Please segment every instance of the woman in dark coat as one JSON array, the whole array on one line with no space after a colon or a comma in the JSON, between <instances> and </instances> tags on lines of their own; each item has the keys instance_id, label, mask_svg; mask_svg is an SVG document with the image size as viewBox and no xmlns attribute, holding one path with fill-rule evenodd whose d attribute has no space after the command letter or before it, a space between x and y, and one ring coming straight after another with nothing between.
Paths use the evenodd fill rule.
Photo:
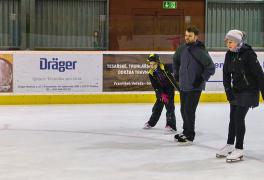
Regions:
<instances>
[{"instance_id":1,"label":"woman in dark coat","mask_svg":"<svg viewBox=\"0 0 264 180\"><path fill-rule=\"evenodd\" d=\"M242 31L236 30L230 30L226 35L225 40L226 44L229 49L226 54L225 59L223 70L223 83L225 90L227 98L230 104L230 119L229 126L227 143L216 155L216 157L226 157L227 162L237 161L242 159L244 154L243 149L244 138L245 132L245 118L249 108L257 107L259 104L259 91L264 99L264 74L256 54L249 44L244 43L245 35Z\"/></svg>"}]
</instances>

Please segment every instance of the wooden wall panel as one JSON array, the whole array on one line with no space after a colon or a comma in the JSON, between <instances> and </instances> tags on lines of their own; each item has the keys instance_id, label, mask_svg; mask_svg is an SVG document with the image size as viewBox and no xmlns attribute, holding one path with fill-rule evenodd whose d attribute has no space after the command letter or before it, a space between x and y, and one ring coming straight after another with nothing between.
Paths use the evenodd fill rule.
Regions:
<instances>
[{"instance_id":1,"label":"wooden wall panel","mask_svg":"<svg viewBox=\"0 0 264 180\"><path fill-rule=\"evenodd\" d=\"M185 27L190 24L196 25L200 30L201 34L199 39L204 40L205 20L205 0L181 0L177 1L177 9L172 10L164 9L162 6L163 0L110 0L109 7L109 50L114 50L174 50L183 39Z\"/></svg>"}]
</instances>

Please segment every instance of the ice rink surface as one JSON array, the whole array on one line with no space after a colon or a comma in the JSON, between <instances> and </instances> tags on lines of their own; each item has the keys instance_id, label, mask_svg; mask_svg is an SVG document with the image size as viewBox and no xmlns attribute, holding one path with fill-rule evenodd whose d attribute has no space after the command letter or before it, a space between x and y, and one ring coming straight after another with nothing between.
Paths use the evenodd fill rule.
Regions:
<instances>
[{"instance_id":1,"label":"ice rink surface","mask_svg":"<svg viewBox=\"0 0 264 180\"><path fill-rule=\"evenodd\" d=\"M172 135L164 135L165 117L164 112L156 127L150 130L142 130L143 125L148 119L151 113L152 104L112 104L90 105L49 105L27 106L0 106L0 180L250 180L264 180L264 103L257 108L250 110L246 118L245 155L244 161L233 163L226 163L224 159L215 159L215 152L226 143L229 112L229 104L204 104L200 103L196 115L196 129L197 135L193 146L180 146L175 143ZM176 104L177 127L181 132L182 122L178 104Z\"/></svg>"}]
</instances>

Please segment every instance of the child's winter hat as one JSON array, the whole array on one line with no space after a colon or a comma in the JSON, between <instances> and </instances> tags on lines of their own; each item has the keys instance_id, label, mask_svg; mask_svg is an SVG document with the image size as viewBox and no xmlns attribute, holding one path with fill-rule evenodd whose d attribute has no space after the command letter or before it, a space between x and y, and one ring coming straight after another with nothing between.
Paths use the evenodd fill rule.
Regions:
<instances>
[{"instance_id":1,"label":"child's winter hat","mask_svg":"<svg viewBox=\"0 0 264 180\"><path fill-rule=\"evenodd\" d=\"M160 58L158 54L150 54L149 56L148 54L147 61L148 62L152 62L150 61L155 62L160 62Z\"/></svg>"},{"instance_id":2,"label":"child's winter hat","mask_svg":"<svg viewBox=\"0 0 264 180\"><path fill-rule=\"evenodd\" d=\"M233 29L234 30L230 30L227 34L226 33L225 40L232 40L239 44L240 43L244 41L245 37L245 33L239 30Z\"/></svg>"}]
</instances>

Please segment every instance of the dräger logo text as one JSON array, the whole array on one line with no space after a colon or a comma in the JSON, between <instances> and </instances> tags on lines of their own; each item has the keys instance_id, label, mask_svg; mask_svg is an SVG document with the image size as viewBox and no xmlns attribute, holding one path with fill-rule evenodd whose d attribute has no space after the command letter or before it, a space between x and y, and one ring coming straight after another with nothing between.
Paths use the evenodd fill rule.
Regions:
<instances>
[{"instance_id":1,"label":"dr\u00e4ger logo text","mask_svg":"<svg viewBox=\"0 0 264 180\"><path fill-rule=\"evenodd\" d=\"M49 60L46 58L40 58L40 70L58 70L60 72L64 72L66 70L75 70L75 69L77 62L78 61L59 61L58 58L53 58L50 60Z\"/></svg>"}]
</instances>

